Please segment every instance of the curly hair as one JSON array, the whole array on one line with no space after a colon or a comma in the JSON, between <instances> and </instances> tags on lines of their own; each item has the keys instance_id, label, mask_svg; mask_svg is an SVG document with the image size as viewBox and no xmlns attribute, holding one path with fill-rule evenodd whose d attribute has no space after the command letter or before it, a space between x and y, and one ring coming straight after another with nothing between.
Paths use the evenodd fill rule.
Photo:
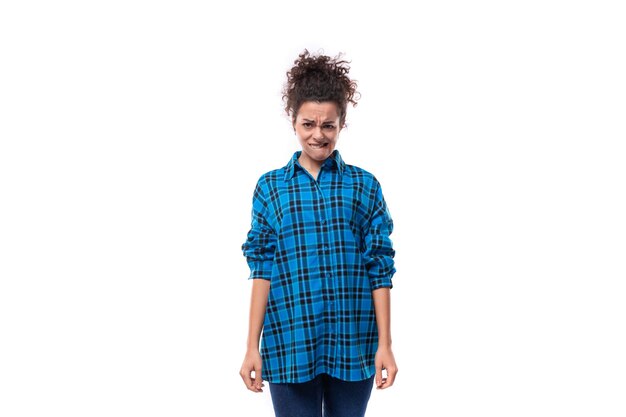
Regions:
<instances>
[{"instance_id":1,"label":"curly hair","mask_svg":"<svg viewBox=\"0 0 626 417\"><path fill-rule=\"evenodd\" d=\"M285 104L285 112L292 117L292 122L295 122L299 108L305 101L313 101L322 102L329 101L337 104L340 120L340 126L344 127L348 102L355 106L361 94L356 91L357 85L356 81L350 79L347 74L350 68L347 61L341 59L342 53L333 58L322 54L311 55L306 48L294 62L294 66L286 73L287 79L282 92L282 97Z\"/></svg>"}]
</instances>

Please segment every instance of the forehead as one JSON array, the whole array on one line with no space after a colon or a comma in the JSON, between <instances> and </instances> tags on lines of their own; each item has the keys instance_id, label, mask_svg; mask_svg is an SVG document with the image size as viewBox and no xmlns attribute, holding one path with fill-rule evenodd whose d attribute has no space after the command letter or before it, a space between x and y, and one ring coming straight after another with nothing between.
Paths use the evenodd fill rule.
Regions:
<instances>
[{"instance_id":1,"label":"forehead","mask_svg":"<svg viewBox=\"0 0 626 417\"><path fill-rule=\"evenodd\" d=\"M335 120L339 117L336 103L332 102L327 102L305 101L300 107L297 114L298 119L321 120Z\"/></svg>"}]
</instances>

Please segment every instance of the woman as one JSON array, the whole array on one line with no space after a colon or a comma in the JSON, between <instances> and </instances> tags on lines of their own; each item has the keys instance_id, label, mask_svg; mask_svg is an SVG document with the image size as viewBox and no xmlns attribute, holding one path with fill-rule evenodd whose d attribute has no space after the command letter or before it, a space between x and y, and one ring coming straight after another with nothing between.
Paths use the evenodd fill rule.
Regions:
<instances>
[{"instance_id":1,"label":"woman","mask_svg":"<svg viewBox=\"0 0 626 417\"><path fill-rule=\"evenodd\" d=\"M356 82L348 78L349 66L338 56L312 55L305 49L288 73L283 96L294 130L303 150L296 152L286 166L266 173L258 180L253 196L252 225L242 249L250 268L253 281L247 351L240 373L248 389L261 393L264 380L268 381L276 416L321 416L323 407L327 416L364 416L374 380L377 388L384 389L393 385L397 368L391 346L390 321L390 291L395 270L393 259L395 253L390 238L393 224L377 179L369 172L345 163L335 148L341 131L345 125L347 104L356 105ZM258 344L262 330L263 338L260 353Z\"/></svg>"}]
</instances>

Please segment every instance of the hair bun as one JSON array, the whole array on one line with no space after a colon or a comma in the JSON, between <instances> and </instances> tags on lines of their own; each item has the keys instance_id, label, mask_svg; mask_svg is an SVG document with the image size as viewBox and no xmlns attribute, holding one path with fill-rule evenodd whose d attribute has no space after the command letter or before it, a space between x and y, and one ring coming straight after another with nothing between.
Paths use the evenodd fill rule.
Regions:
<instances>
[{"instance_id":1,"label":"hair bun","mask_svg":"<svg viewBox=\"0 0 626 417\"><path fill-rule=\"evenodd\" d=\"M331 101L337 103L342 126L345 121L346 111L348 102L355 106L361 95L356 91L357 83L348 77L349 69L349 61L343 60L341 53L332 58L322 53L313 56L306 48L294 62L294 66L287 73L287 81L283 90L283 99L286 105L285 110L294 120L302 103L306 101Z\"/></svg>"}]
</instances>

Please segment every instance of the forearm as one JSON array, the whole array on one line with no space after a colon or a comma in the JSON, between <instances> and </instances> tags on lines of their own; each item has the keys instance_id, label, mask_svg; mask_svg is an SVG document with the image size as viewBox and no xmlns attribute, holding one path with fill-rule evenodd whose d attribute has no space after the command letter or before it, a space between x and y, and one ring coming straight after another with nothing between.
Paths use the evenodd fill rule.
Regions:
<instances>
[{"instance_id":1,"label":"forearm","mask_svg":"<svg viewBox=\"0 0 626 417\"><path fill-rule=\"evenodd\" d=\"M391 340L390 317L390 289L387 287L382 287L372 291L373 301L374 301L375 313L378 331L378 343L379 347L391 347L392 340Z\"/></svg>"},{"instance_id":2,"label":"forearm","mask_svg":"<svg viewBox=\"0 0 626 417\"><path fill-rule=\"evenodd\" d=\"M260 279L253 279L249 318L249 327L247 343L247 348L258 351L259 347L259 341L263 325L270 284L270 280Z\"/></svg>"}]
</instances>

